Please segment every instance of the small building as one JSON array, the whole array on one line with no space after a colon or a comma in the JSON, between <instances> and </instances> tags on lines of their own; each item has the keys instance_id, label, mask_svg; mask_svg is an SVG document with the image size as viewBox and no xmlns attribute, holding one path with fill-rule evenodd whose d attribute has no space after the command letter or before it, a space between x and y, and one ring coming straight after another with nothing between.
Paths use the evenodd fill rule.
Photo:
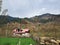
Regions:
<instances>
[{"instance_id":1,"label":"small building","mask_svg":"<svg viewBox=\"0 0 60 45\"><path fill-rule=\"evenodd\" d=\"M28 29L15 29L11 32L13 32L13 36L17 36L24 37L30 37L30 30Z\"/></svg>"}]
</instances>

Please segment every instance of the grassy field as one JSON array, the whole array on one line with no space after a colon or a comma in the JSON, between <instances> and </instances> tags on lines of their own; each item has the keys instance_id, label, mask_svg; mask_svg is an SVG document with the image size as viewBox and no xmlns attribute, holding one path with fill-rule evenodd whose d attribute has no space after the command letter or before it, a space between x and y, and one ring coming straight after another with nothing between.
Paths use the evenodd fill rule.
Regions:
<instances>
[{"instance_id":1,"label":"grassy field","mask_svg":"<svg viewBox=\"0 0 60 45\"><path fill-rule=\"evenodd\" d=\"M30 45L31 44L35 45L36 43L33 39L29 38L0 38L0 45Z\"/></svg>"}]
</instances>

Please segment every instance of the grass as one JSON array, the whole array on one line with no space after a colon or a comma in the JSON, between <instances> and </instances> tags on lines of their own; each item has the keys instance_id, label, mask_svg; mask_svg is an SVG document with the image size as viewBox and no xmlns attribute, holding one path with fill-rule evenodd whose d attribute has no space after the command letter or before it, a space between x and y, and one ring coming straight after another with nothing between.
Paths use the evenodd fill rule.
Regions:
<instances>
[{"instance_id":1,"label":"grass","mask_svg":"<svg viewBox=\"0 0 60 45\"><path fill-rule=\"evenodd\" d=\"M20 41L20 45L28 45L32 44L35 45L36 43L33 39L29 38L23 38L19 39Z\"/></svg>"},{"instance_id":2,"label":"grass","mask_svg":"<svg viewBox=\"0 0 60 45\"><path fill-rule=\"evenodd\" d=\"M0 38L0 45L16 45L18 41L18 38Z\"/></svg>"},{"instance_id":3,"label":"grass","mask_svg":"<svg viewBox=\"0 0 60 45\"><path fill-rule=\"evenodd\" d=\"M16 45L20 43L20 45L30 45L31 44L35 45L36 43L33 39L29 38L0 38L0 45Z\"/></svg>"}]
</instances>

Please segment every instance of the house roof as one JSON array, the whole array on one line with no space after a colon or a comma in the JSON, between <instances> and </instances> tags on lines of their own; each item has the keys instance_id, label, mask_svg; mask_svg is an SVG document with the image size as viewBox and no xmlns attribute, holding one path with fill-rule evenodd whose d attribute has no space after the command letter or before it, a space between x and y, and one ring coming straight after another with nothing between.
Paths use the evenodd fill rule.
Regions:
<instances>
[{"instance_id":1,"label":"house roof","mask_svg":"<svg viewBox=\"0 0 60 45\"><path fill-rule=\"evenodd\" d=\"M19 33L17 34L21 33L19 34L23 33L27 33L25 32L30 30L28 29L20 29L23 31L19 31L16 29L12 30L15 32L13 33Z\"/></svg>"}]
</instances>

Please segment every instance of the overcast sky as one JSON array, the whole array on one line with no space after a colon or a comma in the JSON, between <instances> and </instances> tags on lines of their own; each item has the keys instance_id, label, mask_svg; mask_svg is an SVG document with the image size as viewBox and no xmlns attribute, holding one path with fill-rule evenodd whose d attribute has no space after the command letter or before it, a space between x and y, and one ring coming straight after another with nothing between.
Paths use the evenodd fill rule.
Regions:
<instances>
[{"instance_id":1,"label":"overcast sky","mask_svg":"<svg viewBox=\"0 0 60 45\"><path fill-rule=\"evenodd\" d=\"M33 16L42 14L47 13L60 14L60 0L3 0L3 9L8 9L8 13L10 16L23 18L24 17L32 17Z\"/></svg>"}]
</instances>

